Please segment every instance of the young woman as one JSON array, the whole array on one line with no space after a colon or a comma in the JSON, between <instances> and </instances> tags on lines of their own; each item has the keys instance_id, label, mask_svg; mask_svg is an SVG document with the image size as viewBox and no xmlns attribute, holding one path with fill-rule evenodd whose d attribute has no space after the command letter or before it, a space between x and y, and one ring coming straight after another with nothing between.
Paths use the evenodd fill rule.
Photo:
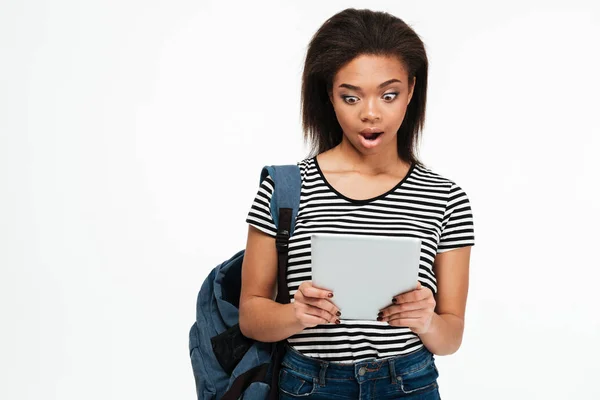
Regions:
<instances>
[{"instance_id":1,"label":"young woman","mask_svg":"<svg viewBox=\"0 0 600 400\"><path fill-rule=\"evenodd\" d=\"M276 230L268 205L275 185L269 176L264 180L248 215L249 230L243 268L240 308L240 328L247 337L266 342L288 340L279 380L280 398L345 399L439 399L435 356L455 353L462 341L467 293L470 247L474 245L473 219L467 194L455 182L432 171L417 159L416 148L425 115L428 62L423 43L415 32L403 21L387 13L366 10L346 9L326 21L314 35L308 49L302 81L303 130L314 148L311 156L299 162L302 180L301 202L289 247L288 282L291 304L282 305L275 302L277 259L275 240ZM310 235L315 232L418 237L422 241L418 289L390 298L390 305L367 321L346 320L335 304L335 295L311 285L311 258ZM356 296L369 296L370 287Z\"/></svg>"}]
</instances>

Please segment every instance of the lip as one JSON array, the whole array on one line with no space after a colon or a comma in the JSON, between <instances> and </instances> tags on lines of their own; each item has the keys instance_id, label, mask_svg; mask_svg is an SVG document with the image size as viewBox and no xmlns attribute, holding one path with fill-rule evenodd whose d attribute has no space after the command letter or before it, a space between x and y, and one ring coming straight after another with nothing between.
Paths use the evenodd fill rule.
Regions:
<instances>
[{"instance_id":1,"label":"lip","mask_svg":"<svg viewBox=\"0 0 600 400\"><path fill-rule=\"evenodd\" d=\"M380 145L382 141L382 137L383 133L376 138L371 140L367 140L365 136L361 134L359 137L360 143L363 147L367 149L371 149L376 147Z\"/></svg>"},{"instance_id":2,"label":"lip","mask_svg":"<svg viewBox=\"0 0 600 400\"><path fill-rule=\"evenodd\" d=\"M371 127L369 128L364 128L360 133L359 139L362 146L367 149L371 149L377 147L382 141L382 136L384 133L383 129L376 127ZM370 140L365 137L370 136L376 133L381 133L375 138Z\"/></svg>"},{"instance_id":3,"label":"lip","mask_svg":"<svg viewBox=\"0 0 600 400\"><path fill-rule=\"evenodd\" d=\"M371 134L379 132L383 132L383 129L377 127L373 127L371 128L366 128L360 131L361 134Z\"/></svg>"}]
</instances>

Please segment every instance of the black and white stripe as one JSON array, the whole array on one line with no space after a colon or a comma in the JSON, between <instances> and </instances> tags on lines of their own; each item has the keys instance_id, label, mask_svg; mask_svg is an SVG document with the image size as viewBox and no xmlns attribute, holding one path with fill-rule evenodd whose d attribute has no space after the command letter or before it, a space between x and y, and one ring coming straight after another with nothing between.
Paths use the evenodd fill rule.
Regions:
<instances>
[{"instance_id":1,"label":"black and white stripe","mask_svg":"<svg viewBox=\"0 0 600 400\"><path fill-rule=\"evenodd\" d=\"M413 165L406 177L388 192L369 200L356 200L348 198L334 189L325 179L314 157L298 162L302 178L301 199L294 232L289 241L288 288L291 299L304 280L311 280L311 256L310 235L316 232L417 237L422 240L419 279L423 285L437 293L436 278L432 268L435 254L461 247L474 245L474 229L471 208L467 195L456 183L439 175L424 167ZM335 362L354 362L373 357L382 358L411 352L423 346L419 337L407 328L393 327L384 322L372 321L351 321L342 319L341 324L321 325L305 330L287 339L290 345L307 356ZM269 206L274 187L273 180L269 176L261 184L246 221L274 238L276 233Z\"/></svg>"}]
</instances>

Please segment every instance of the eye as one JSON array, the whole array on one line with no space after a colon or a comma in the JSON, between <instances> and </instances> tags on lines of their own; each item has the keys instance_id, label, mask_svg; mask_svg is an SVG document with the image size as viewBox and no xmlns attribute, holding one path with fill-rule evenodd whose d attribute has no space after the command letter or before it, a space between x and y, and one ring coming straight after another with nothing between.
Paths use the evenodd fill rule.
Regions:
<instances>
[{"instance_id":1,"label":"eye","mask_svg":"<svg viewBox=\"0 0 600 400\"><path fill-rule=\"evenodd\" d=\"M352 104L350 105L357 103L358 99L356 96L343 96L342 94L341 98L348 104ZM397 96L399 92L388 92L390 93L386 93L383 95L384 99L387 95L387 101L390 102L394 100Z\"/></svg>"},{"instance_id":2,"label":"eye","mask_svg":"<svg viewBox=\"0 0 600 400\"><path fill-rule=\"evenodd\" d=\"M357 102L357 100L356 100L352 102L348 102L348 99L357 99L357 97L353 96L341 96L344 101L348 104L353 104Z\"/></svg>"},{"instance_id":3,"label":"eye","mask_svg":"<svg viewBox=\"0 0 600 400\"><path fill-rule=\"evenodd\" d=\"M390 101L394 100L398 94L397 92L392 92L384 94L384 98L386 96L391 96L393 95L392 99L390 99Z\"/></svg>"}]
</instances>

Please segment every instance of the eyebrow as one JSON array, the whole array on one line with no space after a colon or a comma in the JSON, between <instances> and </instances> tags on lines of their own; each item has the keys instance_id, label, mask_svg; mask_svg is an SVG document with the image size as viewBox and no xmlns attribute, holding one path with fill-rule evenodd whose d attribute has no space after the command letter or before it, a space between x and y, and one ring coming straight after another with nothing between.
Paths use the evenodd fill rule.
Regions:
<instances>
[{"instance_id":1,"label":"eyebrow","mask_svg":"<svg viewBox=\"0 0 600 400\"><path fill-rule=\"evenodd\" d=\"M378 89L382 88L392 83L397 82L401 83L401 81L397 79L394 78L386 81L378 85ZM357 91L361 91L360 87L345 83L339 85L340 88L346 88Z\"/></svg>"}]
</instances>

